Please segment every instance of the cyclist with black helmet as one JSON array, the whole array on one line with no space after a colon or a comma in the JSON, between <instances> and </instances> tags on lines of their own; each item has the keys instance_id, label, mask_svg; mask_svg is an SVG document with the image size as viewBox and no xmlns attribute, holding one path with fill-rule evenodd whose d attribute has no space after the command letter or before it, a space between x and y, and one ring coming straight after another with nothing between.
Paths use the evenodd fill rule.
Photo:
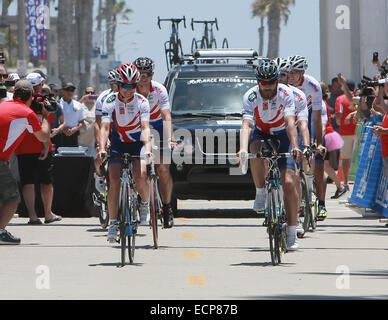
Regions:
<instances>
[{"instance_id":1,"label":"cyclist with black helmet","mask_svg":"<svg viewBox=\"0 0 388 320\"><path fill-rule=\"evenodd\" d=\"M144 153L144 160L135 160L133 164L133 174L136 184L136 188L141 198L139 209L141 225L148 225L150 217L150 209L148 200L149 194L149 189L146 166L146 160L152 161L149 120L150 112L148 100L136 92L136 87L140 79L140 74L135 65L130 63L126 64L122 63L117 70L121 79L116 80L118 87L118 92L110 94L106 99L103 105L102 112L100 139L100 148L98 156L101 162L107 151L107 144L111 122L112 124L112 130L109 155L114 157L119 156L125 153L136 156L140 155ZM108 232L108 241L114 243L117 238L118 227L117 223L119 195L120 189L120 180L122 168L122 160L114 158L109 160L108 164L109 168L109 172L110 186L108 194L108 208L110 224Z\"/></svg>"},{"instance_id":2,"label":"cyclist with black helmet","mask_svg":"<svg viewBox=\"0 0 388 320\"><path fill-rule=\"evenodd\" d=\"M135 91L146 97L150 105L150 124L156 143L159 144L156 140L160 141L160 151L161 149L160 159L156 160L156 167L159 178L160 193L163 205L162 210L164 224L164 228L169 228L173 227L173 212L171 204L171 200L173 185L173 181L170 172L170 168L169 164L171 160L170 152L172 147L172 137L173 133L169 99L168 93L165 87L161 84L153 80L154 71L155 65L152 59L145 57L139 57L134 62L140 73L140 80Z\"/></svg>"},{"instance_id":3,"label":"cyclist with black helmet","mask_svg":"<svg viewBox=\"0 0 388 320\"><path fill-rule=\"evenodd\" d=\"M304 92L307 98L309 113L309 124L310 138L317 143L317 150L320 152L315 156L314 163L314 172L315 184L317 192L317 196L319 201L317 219L322 222L327 216L327 211L325 205L324 172L324 158L326 151L322 132L322 110L323 98L320 83L313 77L304 73L308 67L307 61L305 57L298 55L289 58L291 66L291 70L288 75L288 82L292 85L298 88Z\"/></svg>"},{"instance_id":4,"label":"cyclist with black helmet","mask_svg":"<svg viewBox=\"0 0 388 320\"><path fill-rule=\"evenodd\" d=\"M108 79L110 88L102 92L98 97L96 101L95 110L95 117L94 132L96 143L96 153L100 152L99 151L100 141L100 134L102 111L102 107L105 100L110 94L118 91L116 81L119 80L119 75L116 69L112 69L108 74ZM101 164L97 158L95 162L96 173L94 174L95 180L95 184L96 188L100 193L104 193L104 180L101 176L100 169Z\"/></svg>"},{"instance_id":5,"label":"cyclist with black helmet","mask_svg":"<svg viewBox=\"0 0 388 320\"><path fill-rule=\"evenodd\" d=\"M279 141L280 143L278 150L281 153L296 152L296 157L295 161L301 161L302 153L298 147L298 137L295 122L296 115L294 97L292 92L287 86L278 83L279 72L277 63L274 60L262 59L256 69L256 77L258 81L258 85L252 88L244 95L243 102L243 122L240 137L240 150L237 156L242 157L242 154L248 152L248 146L252 153L257 153L259 149L261 141L271 139L277 146ZM284 201L287 214L288 227L287 234L287 246L289 250L297 250L299 246L297 242L296 223L298 204L298 196L297 192L298 180L295 170L294 160L290 158L277 160L281 174L281 181L284 192ZM265 208L266 195L264 187L265 175L265 164L263 159L252 159L250 165L251 170L256 189L256 197L254 207L256 212L259 207Z\"/></svg>"}]
</instances>

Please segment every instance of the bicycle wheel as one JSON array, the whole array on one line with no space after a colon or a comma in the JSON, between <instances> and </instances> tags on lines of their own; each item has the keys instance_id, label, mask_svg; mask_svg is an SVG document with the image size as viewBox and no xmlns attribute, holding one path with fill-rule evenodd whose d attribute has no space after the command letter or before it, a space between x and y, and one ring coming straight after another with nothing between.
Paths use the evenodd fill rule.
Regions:
<instances>
[{"instance_id":1,"label":"bicycle wheel","mask_svg":"<svg viewBox=\"0 0 388 320\"><path fill-rule=\"evenodd\" d=\"M311 212L310 222L311 228L314 232L316 230L317 226L318 205L319 201L317 196L316 194L315 187L314 187L312 192L311 193L311 201L310 205L311 207L310 214Z\"/></svg>"},{"instance_id":2,"label":"bicycle wheel","mask_svg":"<svg viewBox=\"0 0 388 320\"><path fill-rule=\"evenodd\" d=\"M280 263L279 259L279 255L277 254L278 248L278 238L277 221L277 217L275 197L275 192L276 191L272 190L268 193L267 201L268 217L268 229L270 249L271 261L273 266L275 266L279 264Z\"/></svg>"},{"instance_id":3,"label":"bicycle wheel","mask_svg":"<svg viewBox=\"0 0 388 320\"><path fill-rule=\"evenodd\" d=\"M136 215L138 210L136 201L137 195L135 195L133 190L131 188L131 194L129 198L128 199L129 201L128 206L131 210L127 212L127 218L128 224L127 222L128 227L127 231L128 249L129 260L130 264L133 264L134 260L136 245L136 239L137 229L138 223Z\"/></svg>"},{"instance_id":4,"label":"bicycle wheel","mask_svg":"<svg viewBox=\"0 0 388 320\"><path fill-rule=\"evenodd\" d=\"M301 174L301 184L302 192L301 203L300 207L301 213L299 217L303 226L304 233L303 234L298 234L298 238L303 238L304 234L309 230L310 224L311 210L307 182L305 174Z\"/></svg>"},{"instance_id":5,"label":"bicycle wheel","mask_svg":"<svg viewBox=\"0 0 388 320\"><path fill-rule=\"evenodd\" d=\"M222 44L222 48L229 48L228 41L225 37Z\"/></svg>"},{"instance_id":6,"label":"bicycle wheel","mask_svg":"<svg viewBox=\"0 0 388 320\"><path fill-rule=\"evenodd\" d=\"M127 218L126 218L128 210L129 210L128 205L128 188L127 184L122 186L121 200L119 206L119 215L120 219L119 228L120 236L121 258L121 267L125 266L126 249L127 229Z\"/></svg>"},{"instance_id":7,"label":"bicycle wheel","mask_svg":"<svg viewBox=\"0 0 388 320\"><path fill-rule=\"evenodd\" d=\"M201 40L201 49L205 49L209 48L209 42L207 37L203 36Z\"/></svg>"},{"instance_id":8,"label":"bicycle wheel","mask_svg":"<svg viewBox=\"0 0 388 320\"><path fill-rule=\"evenodd\" d=\"M99 213L99 219L102 229L106 229L109 223L108 205L107 204L108 187L109 186L105 185L104 193L100 202Z\"/></svg>"},{"instance_id":9,"label":"bicycle wheel","mask_svg":"<svg viewBox=\"0 0 388 320\"><path fill-rule=\"evenodd\" d=\"M191 46L191 53L194 54L194 53L197 49L198 47L197 42L195 38L193 38Z\"/></svg>"},{"instance_id":10,"label":"bicycle wheel","mask_svg":"<svg viewBox=\"0 0 388 320\"><path fill-rule=\"evenodd\" d=\"M150 216L151 222L150 220L153 236L154 248L158 250L158 220L157 222L159 211L159 206L157 202L158 201L156 193L157 192L156 190L157 186L155 182L155 177L150 178Z\"/></svg>"}]
</instances>

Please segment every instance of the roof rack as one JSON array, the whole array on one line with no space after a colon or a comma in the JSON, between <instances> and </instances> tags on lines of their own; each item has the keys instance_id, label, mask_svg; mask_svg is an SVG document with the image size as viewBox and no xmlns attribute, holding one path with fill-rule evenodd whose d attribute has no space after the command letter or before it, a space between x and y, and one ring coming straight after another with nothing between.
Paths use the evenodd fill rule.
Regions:
<instances>
[{"instance_id":1,"label":"roof rack","mask_svg":"<svg viewBox=\"0 0 388 320\"><path fill-rule=\"evenodd\" d=\"M191 64L198 60L240 60L246 60L250 63L261 58L255 50L251 49L234 49L225 48L221 49L198 49L194 51L192 55L184 55L182 60Z\"/></svg>"}]
</instances>

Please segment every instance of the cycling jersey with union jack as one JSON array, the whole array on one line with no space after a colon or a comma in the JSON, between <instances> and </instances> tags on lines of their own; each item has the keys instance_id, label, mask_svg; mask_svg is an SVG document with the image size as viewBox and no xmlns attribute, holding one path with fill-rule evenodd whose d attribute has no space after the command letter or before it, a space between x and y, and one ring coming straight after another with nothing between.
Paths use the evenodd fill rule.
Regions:
<instances>
[{"instance_id":1,"label":"cycling jersey with union jack","mask_svg":"<svg viewBox=\"0 0 388 320\"><path fill-rule=\"evenodd\" d=\"M130 143L132 142L141 141L141 122L146 121L148 122L150 118L150 110L148 100L139 94L135 93L133 97L129 102L125 103L121 101L117 93L111 93L106 99L103 105L102 112L102 123L113 123L112 128L112 139L117 138L122 142Z\"/></svg>"},{"instance_id":2,"label":"cycling jersey with union jack","mask_svg":"<svg viewBox=\"0 0 388 320\"><path fill-rule=\"evenodd\" d=\"M243 120L250 120L256 122L256 127L261 131L267 134L281 134L286 132L285 121L284 117L291 116L296 116L296 111L294 99L294 95L291 89L282 84L278 84L277 95L271 100L264 100L261 96L259 86L256 86L247 91L243 99Z\"/></svg>"}]
</instances>

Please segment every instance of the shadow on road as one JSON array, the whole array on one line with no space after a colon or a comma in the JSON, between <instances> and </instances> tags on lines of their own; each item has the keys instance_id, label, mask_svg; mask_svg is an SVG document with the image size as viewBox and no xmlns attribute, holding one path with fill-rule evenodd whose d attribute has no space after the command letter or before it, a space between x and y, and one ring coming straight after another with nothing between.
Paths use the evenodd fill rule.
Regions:
<instances>
[{"instance_id":1,"label":"shadow on road","mask_svg":"<svg viewBox=\"0 0 388 320\"><path fill-rule=\"evenodd\" d=\"M236 219L259 218L264 218L264 214L258 214L252 211L252 209L201 209L197 210L183 209L179 209L175 216L178 218L216 218L225 219L232 218Z\"/></svg>"}]
</instances>

